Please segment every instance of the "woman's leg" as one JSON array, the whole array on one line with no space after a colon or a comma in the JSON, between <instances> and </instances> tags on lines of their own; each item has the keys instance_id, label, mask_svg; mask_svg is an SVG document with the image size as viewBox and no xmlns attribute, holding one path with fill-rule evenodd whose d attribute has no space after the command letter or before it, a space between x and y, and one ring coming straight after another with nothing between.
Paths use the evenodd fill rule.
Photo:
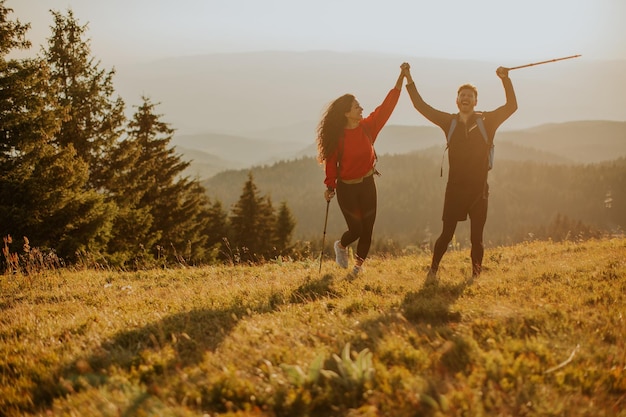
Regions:
<instances>
[{"instance_id":1,"label":"woman's leg","mask_svg":"<svg viewBox=\"0 0 626 417\"><path fill-rule=\"evenodd\" d=\"M362 235L361 213L359 203L358 184L347 184L339 182L337 186L337 200L341 211L345 219L348 230L344 232L340 240L341 247L346 247L358 239Z\"/></svg>"},{"instance_id":2,"label":"woman's leg","mask_svg":"<svg viewBox=\"0 0 626 417\"><path fill-rule=\"evenodd\" d=\"M372 236L377 212L377 190L373 175L364 179L363 183L360 184L359 205L361 209L362 218L360 222L361 226L361 232L357 246L356 252L357 258L357 265L361 265L368 255L372 240Z\"/></svg>"}]
</instances>

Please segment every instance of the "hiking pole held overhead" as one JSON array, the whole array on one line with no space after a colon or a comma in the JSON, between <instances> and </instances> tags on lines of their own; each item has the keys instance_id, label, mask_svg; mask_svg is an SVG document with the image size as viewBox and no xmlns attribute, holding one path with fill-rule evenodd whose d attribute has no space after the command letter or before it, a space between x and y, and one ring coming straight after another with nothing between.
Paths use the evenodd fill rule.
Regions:
<instances>
[{"instance_id":1,"label":"hiking pole held overhead","mask_svg":"<svg viewBox=\"0 0 626 417\"><path fill-rule=\"evenodd\" d=\"M575 58L582 56L579 54L575 55L564 57L533 63L523 65L514 67L507 68L507 70L514 70L529 67L538 65L543 64L550 63L563 60Z\"/></svg>"},{"instance_id":2,"label":"hiking pole held overhead","mask_svg":"<svg viewBox=\"0 0 626 417\"><path fill-rule=\"evenodd\" d=\"M330 201L329 199L327 202L325 218L324 224L323 237L320 256L319 272L317 273L321 273L322 263L326 234L328 217Z\"/></svg>"}]
</instances>

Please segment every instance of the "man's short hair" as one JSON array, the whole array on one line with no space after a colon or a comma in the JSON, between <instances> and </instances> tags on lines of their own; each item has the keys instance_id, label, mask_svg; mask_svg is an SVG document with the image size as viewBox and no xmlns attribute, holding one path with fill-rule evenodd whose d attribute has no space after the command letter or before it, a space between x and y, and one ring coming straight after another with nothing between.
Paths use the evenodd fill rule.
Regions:
<instances>
[{"instance_id":1,"label":"man's short hair","mask_svg":"<svg viewBox=\"0 0 626 417\"><path fill-rule=\"evenodd\" d=\"M475 95L476 99L478 97L478 93L477 89L474 85L467 83L469 84L464 84L460 86L457 92L457 97L463 89L469 89L473 91Z\"/></svg>"}]
</instances>

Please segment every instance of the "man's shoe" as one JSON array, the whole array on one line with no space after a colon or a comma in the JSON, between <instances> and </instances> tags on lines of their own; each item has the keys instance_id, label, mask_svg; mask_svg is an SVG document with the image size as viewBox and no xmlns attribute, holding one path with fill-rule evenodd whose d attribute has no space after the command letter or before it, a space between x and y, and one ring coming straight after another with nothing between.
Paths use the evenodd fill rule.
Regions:
<instances>
[{"instance_id":1,"label":"man's shoe","mask_svg":"<svg viewBox=\"0 0 626 417\"><path fill-rule=\"evenodd\" d=\"M351 275L353 277L355 277L362 273L363 269L362 266L355 265L352 270Z\"/></svg>"},{"instance_id":2,"label":"man's shoe","mask_svg":"<svg viewBox=\"0 0 626 417\"><path fill-rule=\"evenodd\" d=\"M344 269L348 267L348 249L346 248L341 248L340 246L340 242L339 240L334 243L334 248L336 256L336 261L339 266Z\"/></svg>"},{"instance_id":3,"label":"man's shoe","mask_svg":"<svg viewBox=\"0 0 626 417\"><path fill-rule=\"evenodd\" d=\"M472 273L472 278L478 278L480 275L482 271L482 266L479 264L473 264Z\"/></svg>"},{"instance_id":4,"label":"man's shoe","mask_svg":"<svg viewBox=\"0 0 626 417\"><path fill-rule=\"evenodd\" d=\"M426 283L433 283L437 281L437 270L432 268L429 268L426 278Z\"/></svg>"}]
</instances>

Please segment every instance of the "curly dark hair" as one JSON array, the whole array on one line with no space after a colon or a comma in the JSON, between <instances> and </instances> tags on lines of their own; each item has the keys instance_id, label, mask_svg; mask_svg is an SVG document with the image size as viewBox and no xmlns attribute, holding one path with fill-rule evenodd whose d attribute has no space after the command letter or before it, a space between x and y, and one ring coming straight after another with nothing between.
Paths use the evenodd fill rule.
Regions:
<instances>
[{"instance_id":1,"label":"curly dark hair","mask_svg":"<svg viewBox=\"0 0 626 417\"><path fill-rule=\"evenodd\" d=\"M330 103L321 120L317 128L317 142L318 154L317 158L320 164L324 162L337 148L339 142L339 138L343 135L343 131L347 123L347 119L345 113L349 112L355 99L354 95L350 94L345 94Z\"/></svg>"}]
</instances>

